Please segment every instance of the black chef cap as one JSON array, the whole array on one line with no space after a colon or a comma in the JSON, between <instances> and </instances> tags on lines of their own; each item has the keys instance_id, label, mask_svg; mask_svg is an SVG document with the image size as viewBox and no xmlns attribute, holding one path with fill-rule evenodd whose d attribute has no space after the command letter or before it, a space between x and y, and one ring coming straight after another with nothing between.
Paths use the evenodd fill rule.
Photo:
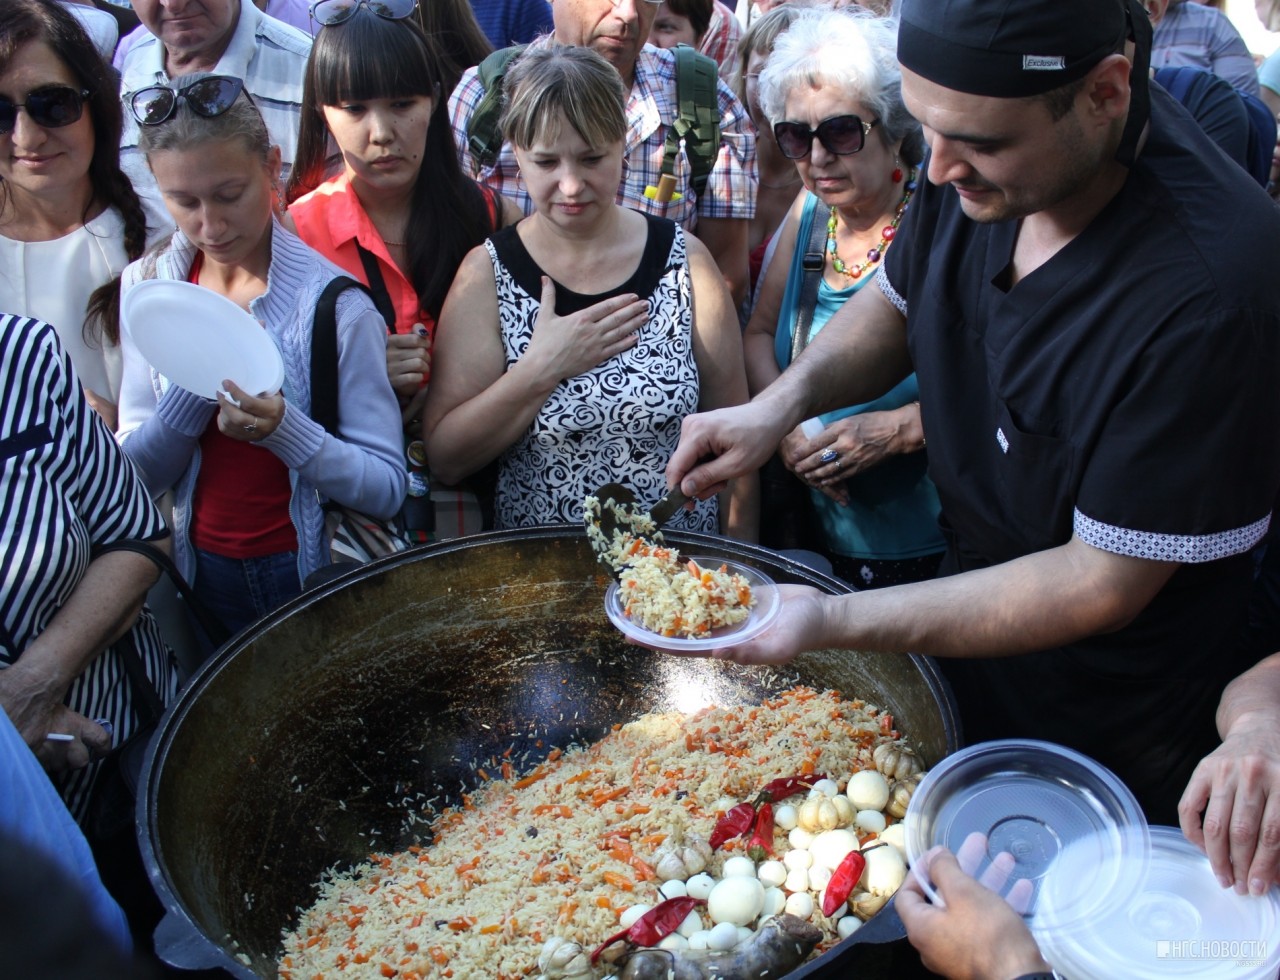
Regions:
<instances>
[{"instance_id":1,"label":"black chef cap","mask_svg":"<svg viewBox=\"0 0 1280 980\"><path fill-rule=\"evenodd\" d=\"M1148 117L1147 81L1152 31L1148 16L1137 0L902 0L897 55L904 68L942 87L973 95L1014 98L1040 95L1084 77L1106 55L1119 51L1126 38L1135 42L1130 112L1118 158L1127 165L1134 158L1138 137Z\"/></svg>"}]
</instances>

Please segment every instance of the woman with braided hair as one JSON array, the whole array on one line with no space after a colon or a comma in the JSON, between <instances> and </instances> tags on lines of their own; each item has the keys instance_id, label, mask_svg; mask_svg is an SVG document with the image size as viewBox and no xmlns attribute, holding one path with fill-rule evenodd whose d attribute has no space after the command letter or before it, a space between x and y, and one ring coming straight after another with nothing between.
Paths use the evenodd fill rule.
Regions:
<instances>
[{"instance_id":1,"label":"woman with braided hair","mask_svg":"<svg viewBox=\"0 0 1280 980\"><path fill-rule=\"evenodd\" d=\"M168 219L147 215L119 166L118 153L122 118L115 77L75 18L53 0L5 0L5 15L0 21L0 310L36 317L54 325L91 402L114 429L121 374L118 317L119 276L126 264L144 253L150 235L169 229Z\"/></svg>"}]
</instances>

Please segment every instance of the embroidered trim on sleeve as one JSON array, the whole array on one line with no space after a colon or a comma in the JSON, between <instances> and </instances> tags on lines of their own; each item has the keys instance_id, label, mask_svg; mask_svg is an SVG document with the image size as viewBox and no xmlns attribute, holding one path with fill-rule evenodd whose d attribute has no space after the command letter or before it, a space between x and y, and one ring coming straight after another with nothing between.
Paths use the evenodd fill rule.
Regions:
<instances>
[{"instance_id":1,"label":"embroidered trim on sleeve","mask_svg":"<svg viewBox=\"0 0 1280 980\"><path fill-rule=\"evenodd\" d=\"M874 281L884 295L891 303L905 318L908 314L907 302L894 288L888 278L885 266L881 266L877 272Z\"/></svg>"},{"instance_id":2,"label":"embroidered trim on sleeve","mask_svg":"<svg viewBox=\"0 0 1280 980\"><path fill-rule=\"evenodd\" d=\"M1246 552L1264 537L1270 525L1270 514L1251 524L1222 532L1198 535L1170 534L1140 531L1108 525L1084 515L1077 509L1074 513L1074 531L1080 539L1094 547L1113 553L1152 560L1188 563L1203 563Z\"/></svg>"}]
</instances>

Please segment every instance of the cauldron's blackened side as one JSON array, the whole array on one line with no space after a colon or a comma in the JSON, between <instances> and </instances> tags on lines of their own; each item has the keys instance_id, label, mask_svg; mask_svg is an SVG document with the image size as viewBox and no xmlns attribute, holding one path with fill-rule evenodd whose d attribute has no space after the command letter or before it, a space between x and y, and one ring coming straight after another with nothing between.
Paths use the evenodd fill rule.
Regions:
<instances>
[{"instance_id":1,"label":"cauldron's blackened side","mask_svg":"<svg viewBox=\"0 0 1280 980\"><path fill-rule=\"evenodd\" d=\"M372 851L401 848L426 834L410 818L428 797L450 802L480 782L471 765L511 749L510 758L529 766L555 747L600 738L614 725L654 710L694 710L707 704L752 703L799 682L856 695L890 710L929 764L959 745L954 707L932 663L927 658L828 651L806 655L784 669L746 668L715 661L670 657L627 644L603 615L603 596L608 580L578 528L555 527L488 534L420 549L364 567L294 601L234 640L196 676L164 719L146 769L139 805L140 831L153 882L171 915L158 942L161 955L180 966L221 965L240 975L274 976L282 932L315 897L315 883L326 868L364 860ZM667 539L686 552L745 560L781 583L804 583L834 593L848 590L839 582L766 550L704 535L671 533Z\"/></svg>"}]
</instances>

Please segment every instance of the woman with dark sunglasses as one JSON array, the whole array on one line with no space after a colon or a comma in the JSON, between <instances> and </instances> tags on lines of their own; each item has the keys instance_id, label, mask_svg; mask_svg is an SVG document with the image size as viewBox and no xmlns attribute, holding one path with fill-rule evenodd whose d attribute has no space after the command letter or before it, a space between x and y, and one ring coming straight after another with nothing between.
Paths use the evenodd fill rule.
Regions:
<instances>
[{"instance_id":1,"label":"woman with dark sunglasses","mask_svg":"<svg viewBox=\"0 0 1280 980\"><path fill-rule=\"evenodd\" d=\"M338 271L275 220L280 151L271 143L261 115L240 87L223 75L176 78L168 97L156 92L131 106L140 124L142 150L178 229L169 241L125 270L125 290L143 279L185 280L212 290L243 307L261 323L285 362L283 389L277 392L244 391L228 378L216 403L177 387L148 364L126 335L124 383L120 405L120 441L153 493L174 489L174 559L214 614L234 633L300 592L305 577L330 562L323 504L329 501L384 520L397 512L404 494L405 478L397 439L398 413L384 367L385 331L373 304L359 290L346 290L337 301L339 431L333 436L311 417L310 351L317 300Z\"/></svg>"},{"instance_id":2,"label":"woman with dark sunglasses","mask_svg":"<svg viewBox=\"0 0 1280 980\"><path fill-rule=\"evenodd\" d=\"M910 202L924 148L919 128L902 103L896 55L896 26L856 6L837 11L808 10L780 37L759 80L762 105L781 153L795 161L804 186L779 231L776 258L764 275L744 340L749 381L754 395L773 381L845 301L872 279ZM808 489L812 534L807 544L825 553L837 574L857 587L875 587L933 577L944 546L937 526L938 498L928 477L914 374L877 401L838 409L793 430L778 447L781 461ZM804 254L821 253L822 271L809 291L805 291ZM767 498L763 506L766 528L772 504Z\"/></svg>"},{"instance_id":3,"label":"woman with dark sunglasses","mask_svg":"<svg viewBox=\"0 0 1280 980\"><path fill-rule=\"evenodd\" d=\"M76 20L53 0L5 0L0 26L0 309L36 317L54 325L92 404L114 429L121 374L118 322L119 275L128 262L143 254L149 230L167 224L167 216L147 216L117 160L122 117L114 76Z\"/></svg>"},{"instance_id":4,"label":"woman with dark sunglasses","mask_svg":"<svg viewBox=\"0 0 1280 980\"><path fill-rule=\"evenodd\" d=\"M372 289L387 325L386 369L401 404L408 460L416 470L404 516L419 541L481 530L478 502L472 497L461 498L470 506L435 508L428 503L421 450L421 420L437 317L463 257L498 227L522 217L518 209L465 176L459 167L441 87L442 57L434 40L419 31L410 0L378 0L365 9L341 0L319 0L312 12L321 22L307 67L297 162L286 193L291 202L286 222L310 245ZM337 143L344 164L342 174L325 181L325 153L330 137ZM447 493L437 487L431 493L440 501Z\"/></svg>"}]
</instances>

